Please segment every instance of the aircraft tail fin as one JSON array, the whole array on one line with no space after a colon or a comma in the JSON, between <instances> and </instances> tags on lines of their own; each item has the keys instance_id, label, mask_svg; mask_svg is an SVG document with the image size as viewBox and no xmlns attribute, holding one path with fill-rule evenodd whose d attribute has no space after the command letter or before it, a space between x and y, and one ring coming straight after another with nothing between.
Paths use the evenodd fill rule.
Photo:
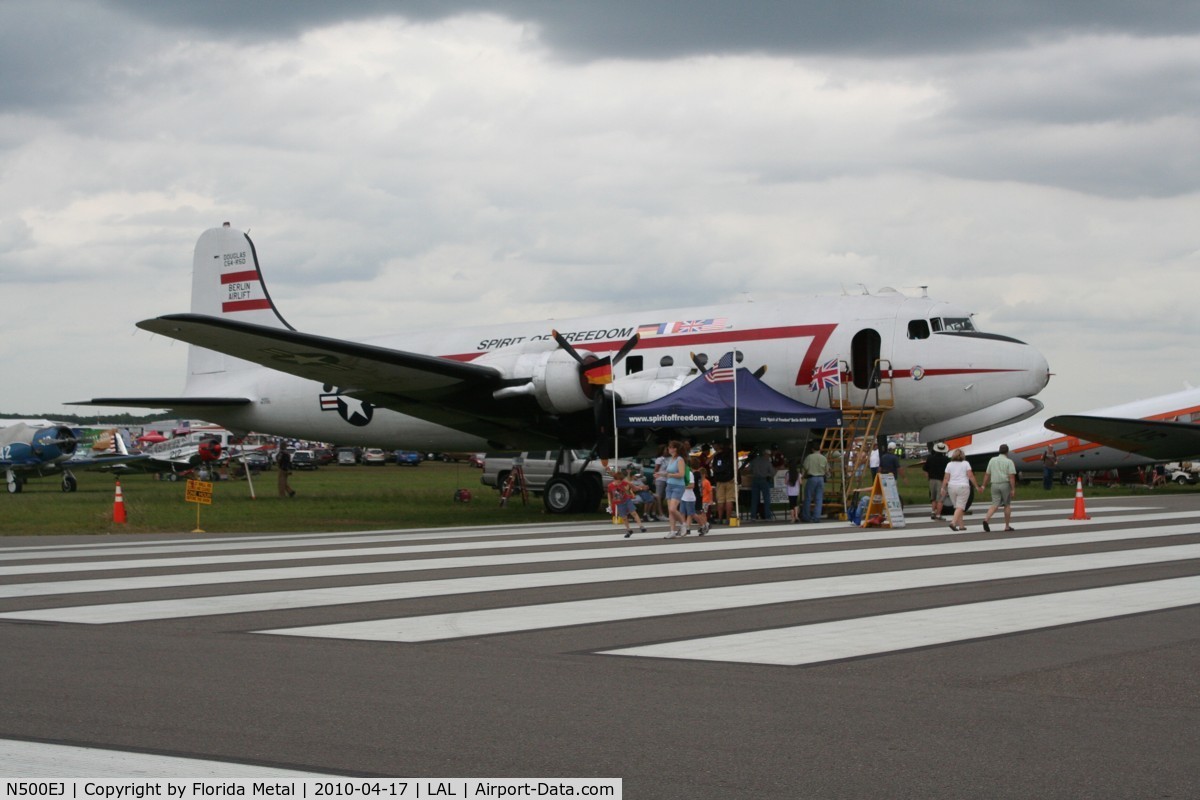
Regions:
<instances>
[{"instance_id":1,"label":"aircraft tail fin","mask_svg":"<svg viewBox=\"0 0 1200 800\"><path fill-rule=\"evenodd\" d=\"M269 294L261 273L254 245L249 236L226 223L221 227L210 229L201 234L194 251L191 308L192 313L289 330L295 330L278 312ZM227 357L218 353L193 346L189 350L189 383L197 376L249 368L253 366L247 362Z\"/></svg>"}]
</instances>

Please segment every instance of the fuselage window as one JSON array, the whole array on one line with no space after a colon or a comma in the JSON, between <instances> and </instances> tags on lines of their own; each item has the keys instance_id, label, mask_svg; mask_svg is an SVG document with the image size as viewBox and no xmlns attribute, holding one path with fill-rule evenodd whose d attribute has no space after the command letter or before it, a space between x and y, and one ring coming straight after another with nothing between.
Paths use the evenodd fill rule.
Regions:
<instances>
[{"instance_id":1,"label":"fuselage window","mask_svg":"<svg viewBox=\"0 0 1200 800\"><path fill-rule=\"evenodd\" d=\"M910 321L908 325L908 339L927 339L930 335L929 323L925 320L919 319Z\"/></svg>"},{"instance_id":2,"label":"fuselage window","mask_svg":"<svg viewBox=\"0 0 1200 800\"><path fill-rule=\"evenodd\" d=\"M944 329L949 332L963 332L975 330L970 318L943 318Z\"/></svg>"},{"instance_id":3,"label":"fuselage window","mask_svg":"<svg viewBox=\"0 0 1200 800\"><path fill-rule=\"evenodd\" d=\"M674 362L673 359L670 355L666 355L661 358L660 363L660 367L672 367Z\"/></svg>"},{"instance_id":4,"label":"fuselage window","mask_svg":"<svg viewBox=\"0 0 1200 800\"><path fill-rule=\"evenodd\" d=\"M704 369L708 362L708 358L707 354L703 353L696 353L694 359L695 363L702 369Z\"/></svg>"},{"instance_id":5,"label":"fuselage window","mask_svg":"<svg viewBox=\"0 0 1200 800\"><path fill-rule=\"evenodd\" d=\"M626 367L625 371L627 375L642 371L643 367L643 356L638 355L636 356L629 356L625 359Z\"/></svg>"},{"instance_id":6,"label":"fuselage window","mask_svg":"<svg viewBox=\"0 0 1200 800\"><path fill-rule=\"evenodd\" d=\"M939 332L943 330L942 321L940 318L933 318L931 321L931 327L933 332Z\"/></svg>"}]
</instances>

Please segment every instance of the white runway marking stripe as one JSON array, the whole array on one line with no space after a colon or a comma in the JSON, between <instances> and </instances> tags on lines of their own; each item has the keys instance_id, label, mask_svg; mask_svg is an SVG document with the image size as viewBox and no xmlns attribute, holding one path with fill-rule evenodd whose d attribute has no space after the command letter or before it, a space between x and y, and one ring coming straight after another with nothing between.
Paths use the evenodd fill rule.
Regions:
<instances>
[{"instance_id":1,"label":"white runway marking stripe","mask_svg":"<svg viewBox=\"0 0 1200 800\"><path fill-rule=\"evenodd\" d=\"M283 779L296 780L329 776L324 774L214 760L6 739L0 739L0 772L8 781L15 778L60 780L71 775L85 776L90 780L111 782L150 778L184 779L247 780Z\"/></svg>"},{"instance_id":2,"label":"white runway marking stripe","mask_svg":"<svg viewBox=\"0 0 1200 800\"><path fill-rule=\"evenodd\" d=\"M13 575L139 569L330 558L479 549L528 548L557 545L613 542L623 529L616 526L603 533L582 533L596 530L596 526L543 524L535 527L511 527L478 529L427 529L335 535L319 534L242 537L208 540L192 540L186 543L156 542L137 545L117 544L51 546L0 551L0 561L34 561L35 563L0 566L0 576ZM949 534L943 524L924 524L924 519L902 530L856 529L841 522L802 525L787 524L741 529L715 528L709 536L712 541L758 533L803 533L805 544L841 543L851 541L889 541ZM1106 517L1105 522L1157 521L1195 517L1191 511ZM65 564L41 563L72 558L112 558L118 556L138 556L121 560L100 560ZM324 550L318 548L386 542L385 547ZM665 528L653 526L648 534L636 534L638 543L665 533ZM1069 520L1054 520L1038 524L1039 529L1077 524ZM501 538L532 534L574 534L544 538ZM447 539L487 539L492 541L427 543ZM149 558L145 556L185 554L195 554L170 558ZM1136 510L1130 507L1109 507L1110 512ZM837 530L836 534L814 535L819 530ZM282 551L249 553L244 550Z\"/></svg>"},{"instance_id":3,"label":"white runway marking stripe","mask_svg":"<svg viewBox=\"0 0 1200 800\"><path fill-rule=\"evenodd\" d=\"M256 631L269 634L379 641L419 642L672 615L958 584L1084 571L1200 558L1200 544L934 568L688 590L433 615Z\"/></svg>"},{"instance_id":4,"label":"white runway marking stripe","mask_svg":"<svg viewBox=\"0 0 1200 800\"><path fill-rule=\"evenodd\" d=\"M0 562L123 556L149 556L166 554L252 550L268 550L313 548L354 544L387 543L396 547L408 542L431 540L493 538L534 534L565 533L587 529L580 525L556 525L543 524L535 526L473 529L448 528L442 529L416 529L404 531L361 532L354 534L313 534L273 535L178 541L156 541L137 544L121 543L57 546L53 545L33 548L0 549ZM155 566L154 560L148 559L141 563L145 566ZM12 567L0 568L0 574L19 574L5 571ZM302 558L306 556L279 554L283 557ZM240 554L235 557L251 559L251 555ZM94 569L111 569L116 567L98 566ZM109 562L94 562L102 565Z\"/></svg>"},{"instance_id":5,"label":"white runway marking stripe","mask_svg":"<svg viewBox=\"0 0 1200 800\"><path fill-rule=\"evenodd\" d=\"M0 585L0 599L6 598L149 589L421 571L608 559L620 559L654 555L677 555L802 546L824 542L821 538L802 536L764 539L740 537L691 538L658 545L644 545L628 548L608 546L602 548L420 559L238 570L20 583ZM1200 532L1200 522L1145 530L1127 529L1069 534L1047 537L1010 538L966 543L940 542L936 544L882 549L876 556L871 549L854 550L854 556L830 561L816 560L802 563L820 564L862 559L919 557L984 549L1006 549L1116 540ZM843 534L830 537L828 543L861 544L865 541L892 541L914 537L929 537L930 532L911 531L867 540ZM1191 513L1147 516L1154 519L1188 517ZM1060 522L1043 526L1078 525ZM819 559L827 554L815 553L810 558Z\"/></svg>"},{"instance_id":6,"label":"white runway marking stripe","mask_svg":"<svg viewBox=\"0 0 1200 800\"><path fill-rule=\"evenodd\" d=\"M1195 523L1159 527L1080 532L1034 537L992 539L979 541L944 541L933 544L677 562L547 572L269 592L150 601L102 604L0 613L0 619L10 619L101 624L395 600L419 597L616 581L627 581L685 575L698 575L959 554L974 554L1194 534L1200 531ZM678 541L662 547L588 551L587 558L633 556L663 552L686 554L727 551L740 546L764 546L781 539L720 542L696 542L677 550L672 545L688 545ZM203 573L198 575L148 576L156 586L186 586L252 580L246 573L283 572L296 574L296 570L251 570L231 573ZM53 594L52 588L62 587L61 592L97 591L129 588L130 582L147 582L145 577L107 580L66 582L51 585L21 584L3 588L38 587L38 594ZM394 564L348 565L359 569L348 571L345 565L303 568L305 575L322 576L432 568L420 561ZM436 560L441 564L466 561L476 565L557 561L578 553L553 553L551 558L535 558L546 554L478 558ZM782 540L793 546L796 540Z\"/></svg>"},{"instance_id":7,"label":"white runway marking stripe","mask_svg":"<svg viewBox=\"0 0 1200 800\"><path fill-rule=\"evenodd\" d=\"M798 666L996 636L1200 604L1200 577L1189 577L984 602L777 629L610 650L603 654L629 656Z\"/></svg>"}]
</instances>

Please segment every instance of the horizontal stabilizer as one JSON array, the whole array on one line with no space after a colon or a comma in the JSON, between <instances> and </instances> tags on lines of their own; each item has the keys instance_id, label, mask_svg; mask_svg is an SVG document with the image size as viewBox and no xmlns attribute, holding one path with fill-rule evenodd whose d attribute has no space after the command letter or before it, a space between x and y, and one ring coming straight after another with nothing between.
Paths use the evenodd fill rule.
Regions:
<instances>
[{"instance_id":1,"label":"horizontal stabilizer","mask_svg":"<svg viewBox=\"0 0 1200 800\"><path fill-rule=\"evenodd\" d=\"M1111 417L1097 417L1082 415L1063 415L1050 418L1044 425L1049 429L1152 459L1165 461L1186 459L1200 455L1200 424Z\"/></svg>"},{"instance_id":2,"label":"horizontal stabilizer","mask_svg":"<svg viewBox=\"0 0 1200 800\"><path fill-rule=\"evenodd\" d=\"M137 324L139 328L317 382L362 390L407 395L455 391L467 384L490 386L499 382L501 375L496 369L428 355L413 353L260 325L195 314L175 314L142 321Z\"/></svg>"},{"instance_id":3,"label":"horizontal stabilizer","mask_svg":"<svg viewBox=\"0 0 1200 800\"><path fill-rule=\"evenodd\" d=\"M188 397L102 397L89 400L68 402L67 405L76 405L110 407L129 407L167 409L186 407L208 408L233 407L250 404L252 400L248 398L212 397Z\"/></svg>"}]
</instances>

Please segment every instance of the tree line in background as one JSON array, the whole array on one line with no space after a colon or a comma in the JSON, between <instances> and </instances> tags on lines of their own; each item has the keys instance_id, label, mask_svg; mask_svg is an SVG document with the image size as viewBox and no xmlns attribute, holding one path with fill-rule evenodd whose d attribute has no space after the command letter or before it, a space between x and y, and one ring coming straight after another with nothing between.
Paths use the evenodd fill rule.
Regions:
<instances>
[{"instance_id":1,"label":"tree line in background","mask_svg":"<svg viewBox=\"0 0 1200 800\"><path fill-rule=\"evenodd\" d=\"M0 413L0 428L3 420L16 419L44 419L71 424L79 426L108 425L119 427L134 427L165 420L177 419L174 415L163 413L147 415L134 415L126 413L99 415L86 415L54 413L48 414L32 414Z\"/></svg>"}]
</instances>

